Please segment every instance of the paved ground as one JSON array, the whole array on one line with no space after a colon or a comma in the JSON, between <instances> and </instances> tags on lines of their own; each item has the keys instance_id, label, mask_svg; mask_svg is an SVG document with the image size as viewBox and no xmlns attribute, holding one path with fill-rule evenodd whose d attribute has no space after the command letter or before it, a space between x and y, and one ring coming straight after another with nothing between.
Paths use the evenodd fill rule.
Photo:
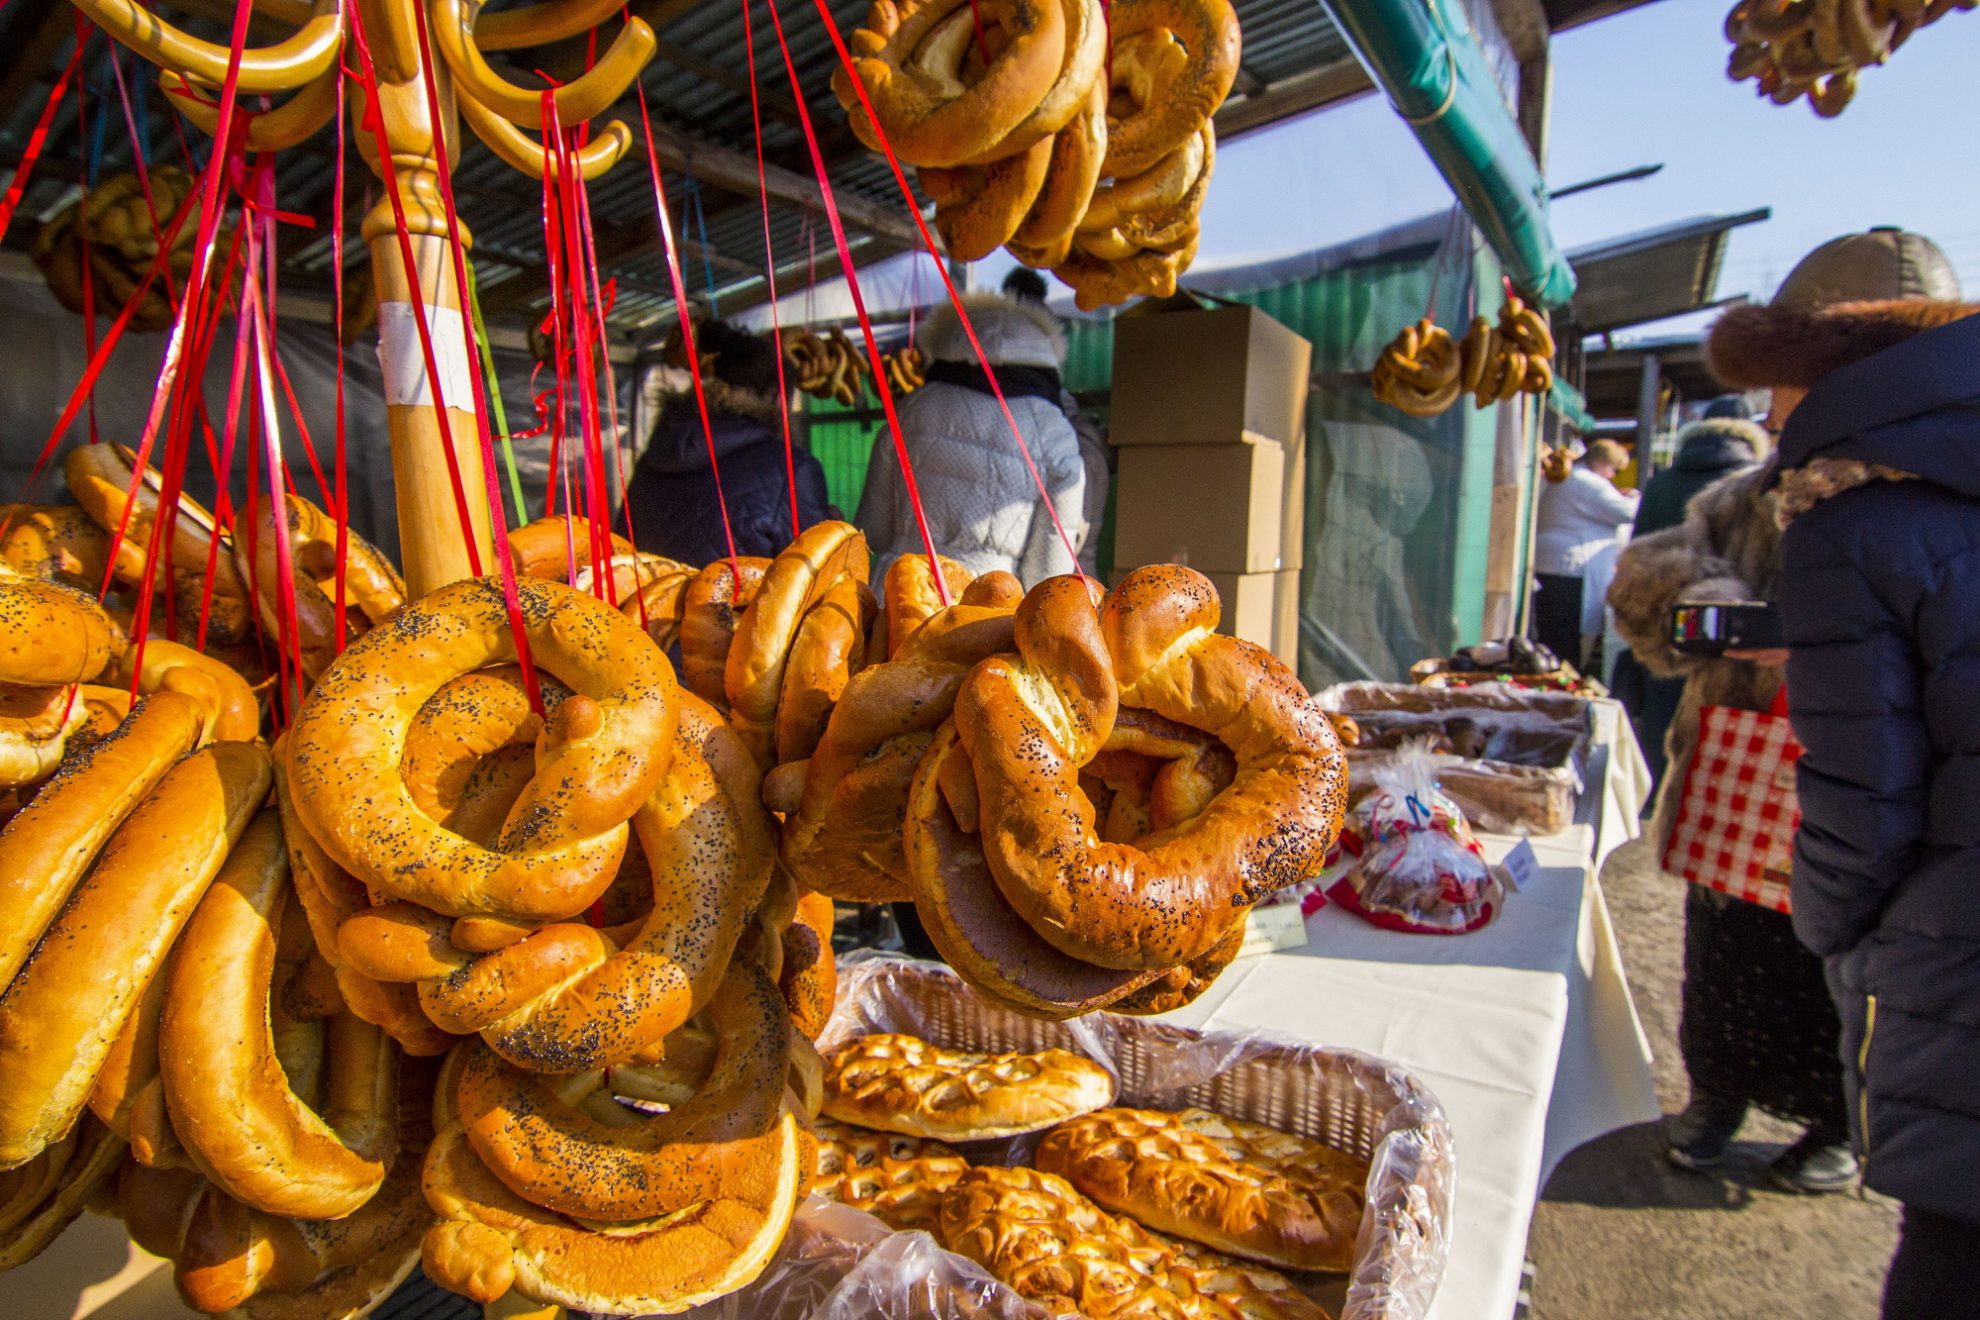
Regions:
<instances>
[{"instance_id":1,"label":"paved ground","mask_svg":"<svg viewBox=\"0 0 1980 1320\"><path fill-rule=\"evenodd\" d=\"M1534 1267L1533 1320L1802 1320L1853 1320L1875 1317L1883 1270L1894 1244L1895 1206L1876 1196L1797 1197L1776 1192L1766 1180L1765 1164L1797 1132L1769 1118L1757 1117L1748 1123L1732 1161L1712 1177L1683 1172L1666 1165L1656 1125L1625 1129L1580 1148L1565 1160L1547 1185L1533 1224L1529 1251ZM1675 1044L1682 926L1682 884L1655 867L1641 841L1617 852L1602 877L1637 1005L1653 1047L1658 1095L1667 1114L1683 1108L1687 1087Z\"/></svg>"}]
</instances>

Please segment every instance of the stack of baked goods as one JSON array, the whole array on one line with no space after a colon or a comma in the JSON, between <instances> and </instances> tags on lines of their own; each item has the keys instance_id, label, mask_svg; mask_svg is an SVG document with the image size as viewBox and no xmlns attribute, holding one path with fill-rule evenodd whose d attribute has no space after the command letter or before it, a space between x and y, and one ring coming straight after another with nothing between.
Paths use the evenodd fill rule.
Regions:
<instances>
[{"instance_id":1,"label":"stack of baked goods","mask_svg":"<svg viewBox=\"0 0 1980 1320\"><path fill-rule=\"evenodd\" d=\"M1213 116L1235 81L1242 37L1229 0L916 0L875 0L864 25L850 34L851 68L835 71L834 89L860 140L916 166L950 258L972 262L1003 246L1025 264L1054 271L1087 310L1144 295L1168 296L1196 253L1199 214L1215 162Z\"/></svg>"},{"instance_id":2,"label":"stack of baked goods","mask_svg":"<svg viewBox=\"0 0 1980 1320\"><path fill-rule=\"evenodd\" d=\"M850 1039L826 1058L818 1172L811 1191L870 1213L897 1230L922 1230L1048 1309L1094 1316L1319 1317L1325 1314L1283 1271L1339 1274L1350 1268L1364 1204L1368 1162L1290 1133L1194 1108L1174 1112L1114 1107L1115 1079L1096 1062L1062 1049L989 1055L944 1049L913 1036L885 1033ZM1030 1167L1008 1167L1002 1162L1029 1146L1004 1139L1041 1132Z\"/></svg>"},{"instance_id":3,"label":"stack of baked goods","mask_svg":"<svg viewBox=\"0 0 1980 1320\"><path fill-rule=\"evenodd\" d=\"M862 394L871 370L866 358L841 328L835 327L823 337L806 326L786 331L782 341L782 351L796 388L815 398L834 401L845 407L852 407Z\"/></svg>"}]
</instances>

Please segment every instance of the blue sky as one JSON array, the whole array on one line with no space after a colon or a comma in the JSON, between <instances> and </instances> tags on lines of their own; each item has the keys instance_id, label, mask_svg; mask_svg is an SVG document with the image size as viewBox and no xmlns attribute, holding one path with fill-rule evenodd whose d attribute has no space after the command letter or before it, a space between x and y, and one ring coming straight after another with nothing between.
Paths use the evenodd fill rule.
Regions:
<instances>
[{"instance_id":1,"label":"blue sky","mask_svg":"<svg viewBox=\"0 0 1980 1320\"><path fill-rule=\"evenodd\" d=\"M1915 36L1885 67L1865 73L1854 102L1837 120L1818 120L1803 102L1779 108L1725 78L1724 0L1660 0L1557 38L1548 177L1556 187L1643 164L1664 163L1661 175L1561 200L1554 209L1555 234L1567 249L1691 217L1772 206L1774 219L1735 231L1717 293L1766 296L1801 254L1829 237L1878 224L1898 224L1926 234L1948 249L1970 293L1980 294L1980 158L1972 132L1980 117L1980 13L1956 12ZM1199 268L1235 265L1327 246L1450 206L1450 195L1407 127L1379 96L1368 96L1224 145L1205 209ZM898 260L872 271L870 302L897 306L907 292ZM994 287L1012 263L1000 252L976 267L976 283ZM915 291L923 302L940 291L925 271Z\"/></svg>"}]
</instances>

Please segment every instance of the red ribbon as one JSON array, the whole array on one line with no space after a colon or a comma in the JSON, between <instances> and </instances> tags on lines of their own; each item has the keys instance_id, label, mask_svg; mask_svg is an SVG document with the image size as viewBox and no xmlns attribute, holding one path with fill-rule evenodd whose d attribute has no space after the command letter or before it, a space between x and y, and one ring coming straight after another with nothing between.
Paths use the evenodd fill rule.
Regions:
<instances>
[{"instance_id":1,"label":"red ribbon","mask_svg":"<svg viewBox=\"0 0 1980 1320\"><path fill-rule=\"evenodd\" d=\"M73 54L61 73L29 136L25 150L5 193L0 195L0 236L4 236L32 177L34 167L45 149L52 122L84 57L83 43L79 41Z\"/></svg>"},{"instance_id":2,"label":"red ribbon","mask_svg":"<svg viewBox=\"0 0 1980 1320\"><path fill-rule=\"evenodd\" d=\"M787 486L793 541L803 531L796 487L794 449L778 299L776 271L762 133L762 124L756 75L752 25L749 0L741 0L747 64L750 76L750 97L755 155L758 176L767 291L776 355L779 409L787 474Z\"/></svg>"}]
</instances>

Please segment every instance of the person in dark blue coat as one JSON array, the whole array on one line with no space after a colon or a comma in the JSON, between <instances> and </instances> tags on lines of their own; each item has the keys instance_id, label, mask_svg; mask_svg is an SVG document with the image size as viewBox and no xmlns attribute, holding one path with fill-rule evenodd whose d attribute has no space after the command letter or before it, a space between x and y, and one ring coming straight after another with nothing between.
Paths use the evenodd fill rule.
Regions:
<instances>
[{"instance_id":1,"label":"person in dark blue coat","mask_svg":"<svg viewBox=\"0 0 1980 1320\"><path fill-rule=\"evenodd\" d=\"M1868 1185L1904 1203L1903 1233L1884 1292L1886 1320L1980 1316L1971 1267L1980 1257L1980 700L1980 341L1980 304L1962 304L1942 253L1902 234L1897 257L1951 296L1845 303L1818 309L1738 308L1716 324L1708 346L1714 371L1733 385L1772 388L1780 438L1776 506L1783 529L1780 589L1792 720L1804 750L1797 774L1802 815L1791 890L1797 936L1823 959L1840 1015L1848 1108Z\"/></svg>"},{"instance_id":2,"label":"person in dark blue coat","mask_svg":"<svg viewBox=\"0 0 1980 1320\"><path fill-rule=\"evenodd\" d=\"M769 339L714 320L697 326L696 346L702 358L709 427L705 433L693 392L678 393L664 404L630 482L627 498L638 548L700 567L729 554L721 517L725 503L738 555L774 556L794 538L775 345ZM799 445L793 451L800 526L809 526L830 516L823 466ZM709 446L711 435L717 463L711 464ZM719 469L722 500L716 496Z\"/></svg>"}]
</instances>

